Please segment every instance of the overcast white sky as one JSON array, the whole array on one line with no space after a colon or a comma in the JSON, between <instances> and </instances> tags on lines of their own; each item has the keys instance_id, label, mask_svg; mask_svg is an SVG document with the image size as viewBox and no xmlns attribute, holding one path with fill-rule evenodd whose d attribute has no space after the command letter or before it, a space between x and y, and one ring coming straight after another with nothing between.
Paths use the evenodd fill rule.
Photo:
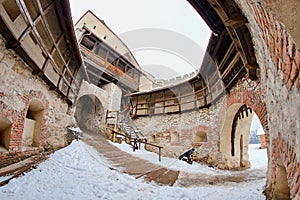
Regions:
<instances>
[{"instance_id":1,"label":"overcast white sky","mask_svg":"<svg viewBox=\"0 0 300 200\"><path fill-rule=\"evenodd\" d=\"M165 79L192 72L202 63L198 60L197 62L191 60L187 55L198 50L201 58L206 48L210 35L210 30L200 16L187 1L181 0L94 0L68 0L70 1L74 24L88 10L90 10L106 23L114 33L120 36L120 38L126 40L122 35L130 33L130 35L137 34L133 37L137 40L147 38L154 40L158 39L148 37L152 33L148 30L155 29L168 30L173 37L164 36L160 39L162 43L172 38L172 43L178 43L179 47L166 47L155 44L152 48L140 48L132 47L131 41L124 41L134 54L141 67L155 75L156 77ZM197 49L185 50L181 53L172 48L188 49L190 42L199 45ZM135 30L146 28L147 33L140 37Z\"/></svg>"}]
</instances>

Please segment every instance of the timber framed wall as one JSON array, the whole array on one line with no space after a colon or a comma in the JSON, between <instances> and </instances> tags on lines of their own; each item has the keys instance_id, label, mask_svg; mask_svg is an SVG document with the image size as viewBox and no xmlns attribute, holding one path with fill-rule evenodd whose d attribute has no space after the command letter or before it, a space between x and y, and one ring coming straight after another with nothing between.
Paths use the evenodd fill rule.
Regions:
<instances>
[{"instance_id":1,"label":"timber framed wall","mask_svg":"<svg viewBox=\"0 0 300 200\"><path fill-rule=\"evenodd\" d=\"M74 103L78 93L82 79L86 78L84 70L81 66L82 62L78 46L75 35L68 1L49 0L0 0L0 77L0 121L4 124L0 126L0 167L2 167L19 161L29 156L37 154L46 150L59 149L67 144L66 138L67 132L66 127L75 123L73 116L69 114L71 109L70 105Z\"/></svg>"},{"instance_id":2,"label":"timber framed wall","mask_svg":"<svg viewBox=\"0 0 300 200\"><path fill-rule=\"evenodd\" d=\"M76 24L76 33L85 65L87 69L87 74L91 83L99 87L102 87L111 82L117 85L126 93L137 92L139 88L140 81L140 77L142 73L140 67L129 49L113 31L100 19L90 11L87 11L79 20Z\"/></svg>"},{"instance_id":3,"label":"timber framed wall","mask_svg":"<svg viewBox=\"0 0 300 200\"><path fill-rule=\"evenodd\" d=\"M159 115L186 112L198 109L202 107L208 106L211 102L211 97L209 93L208 89L203 79L199 78L199 81L198 79L172 87L160 89L150 92L131 94L131 106L132 112L134 117Z\"/></svg>"},{"instance_id":4,"label":"timber framed wall","mask_svg":"<svg viewBox=\"0 0 300 200\"><path fill-rule=\"evenodd\" d=\"M54 0L50 1L40 0L42 1L24 0L0 0L0 11L1 15L0 22L2 27L1 31L3 35L7 40L6 47L14 49L29 65L33 69L33 73L40 76L48 85L65 99L70 104L74 103L79 90L82 78L86 78L84 72L78 73L82 62L79 52L72 23L68 1L60 1Z\"/></svg>"}]
</instances>

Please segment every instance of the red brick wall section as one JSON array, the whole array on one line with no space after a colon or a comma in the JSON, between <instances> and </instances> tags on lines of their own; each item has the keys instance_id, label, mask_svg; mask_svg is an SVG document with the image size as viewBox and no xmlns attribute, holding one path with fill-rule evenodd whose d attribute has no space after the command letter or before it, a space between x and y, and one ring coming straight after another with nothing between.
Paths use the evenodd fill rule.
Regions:
<instances>
[{"instance_id":1,"label":"red brick wall section","mask_svg":"<svg viewBox=\"0 0 300 200\"><path fill-rule=\"evenodd\" d=\"M226 113L227 110L234 104L238 103L247 105L249 107L255 112L259 119L266 134L266 139L268 143L269 141L269 131L267 119L267 112L265 103L261 100L260 95L264 93L260 89L258 92L254 91L250 91L245 89L242 87L241 88L237 87L237 88L231 90L231 93L227 94L226 97L225 102L222 107L218 115L217 132L221 132L222 130L223 125ZM220 143L219 141L218 146L219 152L220 150ZM220 140L220 138L217 139Z\"/></svg>"},{"instance_id":2,"label":"red brick wall section","mask_svg":"<svg viewBox=\"0 0 300 200\"><path fill-rule=\"evenodd\" d=\"M40 138L40 147L43 147L45 141L47 137L47 132L48 128L47 123L46 116L48 116L48 112L49 104L46 98L41 91L37 91L31 90L25 95L24 95L23 99L26 106L25 105L24 114L25 114L23 119L25 119L25 116L28 109L31 101L35 99L39 100L43 105L44 109L41 125Z\"/></svg>"},{"instance_id":3,"label":"red brick wall section","mask_svg":"<svg viewBox=\"0 0 300 200\"><path fill-rule=\"evenodd\" d=\"M300 89L300 75L299 71L300 67L300 49L296 46L294 41L280 23L276 20L274 16L267 12L260 4L256 3L252 0L248 0L248 4L257 23L261 30L263 38L266 44L271 56L271 58L276 67L277 73L280 69L284 74L284 77L282 77L289 91L295 85L298 90ZM276 74L279 76L279 73Z\"/></svg>"},{"instance_id":4,"label":"red brick wall section","mask_svg":"<svg viewBox=\"0 0 300 200\"><path fill-rule=\"evenodd\" d=\"M300 197L300 165L298 161L297 163L296 153L293 146L288 143L282 136L280 133L277 139L272 141L272 146L277 148L273 148L272 157L272 158L274 162L272 162L272 172L273 170L271 181L273 185L275 185L276 175L276 164L278 159L282 159L285 169L286 167L288 183L290 190L290 195L291 199L299 199ZM269 193L267 194L273 194L271 193L267 192Z\"/></svg>"},{"instance_id":5,"label":"red brick wall section","mask_svg":"<svg viewBox=\"0 0 300 200\"><path fill-rule=\"evenodd\" d=\"M12 126L10 138L9 150L5 152L0 152L0 168L11 164L19 161L32 155L35 155L42 151L44 142L47 136L47 128L46 117L48 114L48 102L42 92L38 91L34 91L26 91L22 99L25 104L24 108L20 113L14 110L5 104L0 100L0 115L6 118L12 122ZM34 99L38 99L42 103L44 107L44 111L42 119L41 131L40 136L40 148L35 148L31 150L22 151L22 136L26 114L29 107L30 101Z\"/></svg>"},{"instance_id":6,"label":"red brick wall section","mask_svg":"<svg viewBox=\"0 0 300 200\"><path fill-rule=\"evenodd\" d=\"M278 78L284 81L284 83L288 90L296 89L294 90L300 90L300 51L299 46L296 45L293 39L285 29L283 25L279 23L277 19L265 9L260 4L253 0L247 0L247 3L251 11L253 16L261 31L263 40L264 40L273 62L276 68L276 74ZM296 151L294 151L294 147L280 135L279 135L277 139L273 140L271 144L273 149L271 153L272 157L272 167L270 168L272 176L271 182L274 186L276 175L276 164L279 156L283 161L287 171L291 197L296 199L300 199L299 191L300 179L299 181L300 173L300 165L296 158ZM267 191L266 195L273 195L273 191ZM269 184L266 186L272 188Z\"/></svg>"},{"instance_id":7,"label":"red brick wall section","mask_svg":"<svg viewBox=\"0 0 300 200\"><path fill-rule=\"evenodd\" d=\"M227 95L227 102L225 106L226 106L226 111L232 104L239 103L245 104L249 107L254 111L260 120L261 123L263 128L266 132L268 131L267 114L266 106L261 99L259 93L254 91L250 91L242 89L236 89L232 91L231 92L231 93Z\"/></svg>"},{"instance_id":8,"label":"red brick wall section","mask_svg":"<svg viewBox=\"0 0 300 200\"><path fill-rule=\"evenodd\" d=\"M18 131L18 129L23 127L21 127L17 125L19 123L12 123L14 122L18 122L19 120L19 113L13 110L8 106L5 104L0 100L0 115L6 118L11 122L12 122L11 138L9 150L8 152L0 152L0 168L19 161L22 159L21 154L16 152L20 152L21 149L19 147L22 145L18 142L17 138L20 137L20 131Z\"/></svg>"}]
</instances>

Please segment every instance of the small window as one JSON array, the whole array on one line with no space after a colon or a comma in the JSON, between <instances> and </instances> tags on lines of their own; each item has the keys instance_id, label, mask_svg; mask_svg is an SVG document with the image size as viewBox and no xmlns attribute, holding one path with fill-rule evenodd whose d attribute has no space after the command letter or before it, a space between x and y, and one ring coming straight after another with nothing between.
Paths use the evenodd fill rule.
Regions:
<instances>
[{"instance_id":1,"label":"small window","mask_svg":"<svg viewBox=\"0 0 300 200\"><path fill-rule=\"evenodd\" d=\"M114 54L110 52L109 51L109 55L107 59L107 62L115 66L116 66L117 58L118 57Z\"/></svg>"},{"instance_id":2,"label":"small window","mask_svg":"<svg viewBox=\"0 0 300 200\"><path fill-rule=\"evenodd\" d=\"M197 131L195 134L194 138L194 142L207 142L207 133L203 131Z\"/></svg>"},{"instance_id":3,"label":"small window","mask_svg":"<svg viewBox=\"0 0 300 200\"><path fill-rule=\"evenodd\" d=\"M119 66L118 66L121 71L124 72L125 72L126 63L121 59L119 61Z\"/></svg>"},{"instance_id":4,"label":"small window","mask_svg":"<svg viewBox=\"0 0 300 200\"><path fill-rule=\"evenodd\" d=\"M29 107L27 111L26 116L24 123L24 127L23 131L22 140L23 146L30 147L38 147L40 144L40 136L42 121L44 109L43 104L38 100L32 100L29 105Z\"/></svg>"},{"instance_id":5,"label":"small window","mask_svg":"<svg viewBox=\"0 0 300 200\"><path fill-rule=\"evenodd\" d=\"M99 56L104 59L106 58L107 52L108 51L107 48L106 49L103 45L103 43L98 43L95 49L95 53Z\"/></svg>"},{"instance_id":6,"label":"small window","mask_svg":"<svg viewBox=\"0 0 300 200\"><path fill-rule=\"evenodd\" d=\"M53 3L53 0L42 0L44 1L40 1L40 3L42 7L42 8L45 12L45 10L51 3Z\"/></svg>"},{"instance_id":7,"label":"small window","mask_svg":"<svg viewBox=\"0 0 300 200\"><path fill-rule=\"evenodd\" d=\"M94 40L88 37L84 37L82 41L81 40L81 44L90 50L92 50L94 46L95 42Z\"/></svg>"},{"instance_id":8,"label":"small window","mask_svg":"<svg viewBox=\"0 0 300 200\"><path fill-rule=\"evenodd\" d=\"M24 0L24 4L25 3L30 15L33 20L35 20L39 14L39 10L37 5L34 0Z\"/></svg>"},{"instance_id":9,"label":"small window","mask_svg":"<svg viewBox=\"0 0 300 200\"><path fill-rule=\"evenodd\" d=\"M277 197L274 199L290 199L290 189L288 183L288 178L287 180L288 175L285 167L284 166L283 162L279 159L278 158L276 169L276 175L275 188L274 186L275 190L274 193L276 194L273 196Z\"/></svg>"},{"instance_id":10,"label":"small window","mask_svg":"<svg viewBox=\"0 0 300 200\"><path fill-rule=\"evenodd\" d=\"M171 135L171 143L175 143L179 142L179 134L176 130L175 132L172 132Z\"/></svg>"}]
</instances>

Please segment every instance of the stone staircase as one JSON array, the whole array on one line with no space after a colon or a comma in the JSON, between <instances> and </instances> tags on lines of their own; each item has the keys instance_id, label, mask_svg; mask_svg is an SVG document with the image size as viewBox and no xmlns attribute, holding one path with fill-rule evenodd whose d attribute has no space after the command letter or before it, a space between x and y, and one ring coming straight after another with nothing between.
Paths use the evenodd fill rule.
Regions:
<instances>
[{"instance_id":1,"label":"stone staircase","mask_svg":"<svg viewBox=\"0 0 300 200\"><path fill-rule=\"evenodd\" d=\"M140 130L129 125L128 124L127 122L120 122L119 124L118 122L118 127L121 128L122 131L131 138L134 139L146 139L146 137L142 134L141 130Z\"/></svg>"},{"instance_id":2,"label":"stone staircase","mask_svg":"<svg viewBox=\"0 0 300 200\"><path fill-rule=\"evenodd\" d=\"M141 130L136 126L128 114L129 113L123 112L124 113L117 111L109 111L108 109L106 116L106 124L112 129L116 132L124 133L126 136L132 140L142 141L146 142L147 140L145 136L143 135Z\"/></svg>"},{"instance_id":3,"label":"stone staircase","mask_svg":"<svg viewBox=\"0 0 300 200\"><path fill-rule=\"evenodd\" d=\"M147 142L147 138L143 135L141 130L136 126L129 115L129 113L127 112L111 111L107 111L106 118L106 123L109 128L110 126L110 129L112 133L112 140L113 142L123 140L127 141L125 142L132 145L134 151L137 149L142 149L140 148L147 145L147 147L151 146L153 148L158 148L158 158L160 162L161 160L161 151L163 147L152 143ZM116 137L120 137L118 138L116 140Z\"/></svg>"}]
</instances>

